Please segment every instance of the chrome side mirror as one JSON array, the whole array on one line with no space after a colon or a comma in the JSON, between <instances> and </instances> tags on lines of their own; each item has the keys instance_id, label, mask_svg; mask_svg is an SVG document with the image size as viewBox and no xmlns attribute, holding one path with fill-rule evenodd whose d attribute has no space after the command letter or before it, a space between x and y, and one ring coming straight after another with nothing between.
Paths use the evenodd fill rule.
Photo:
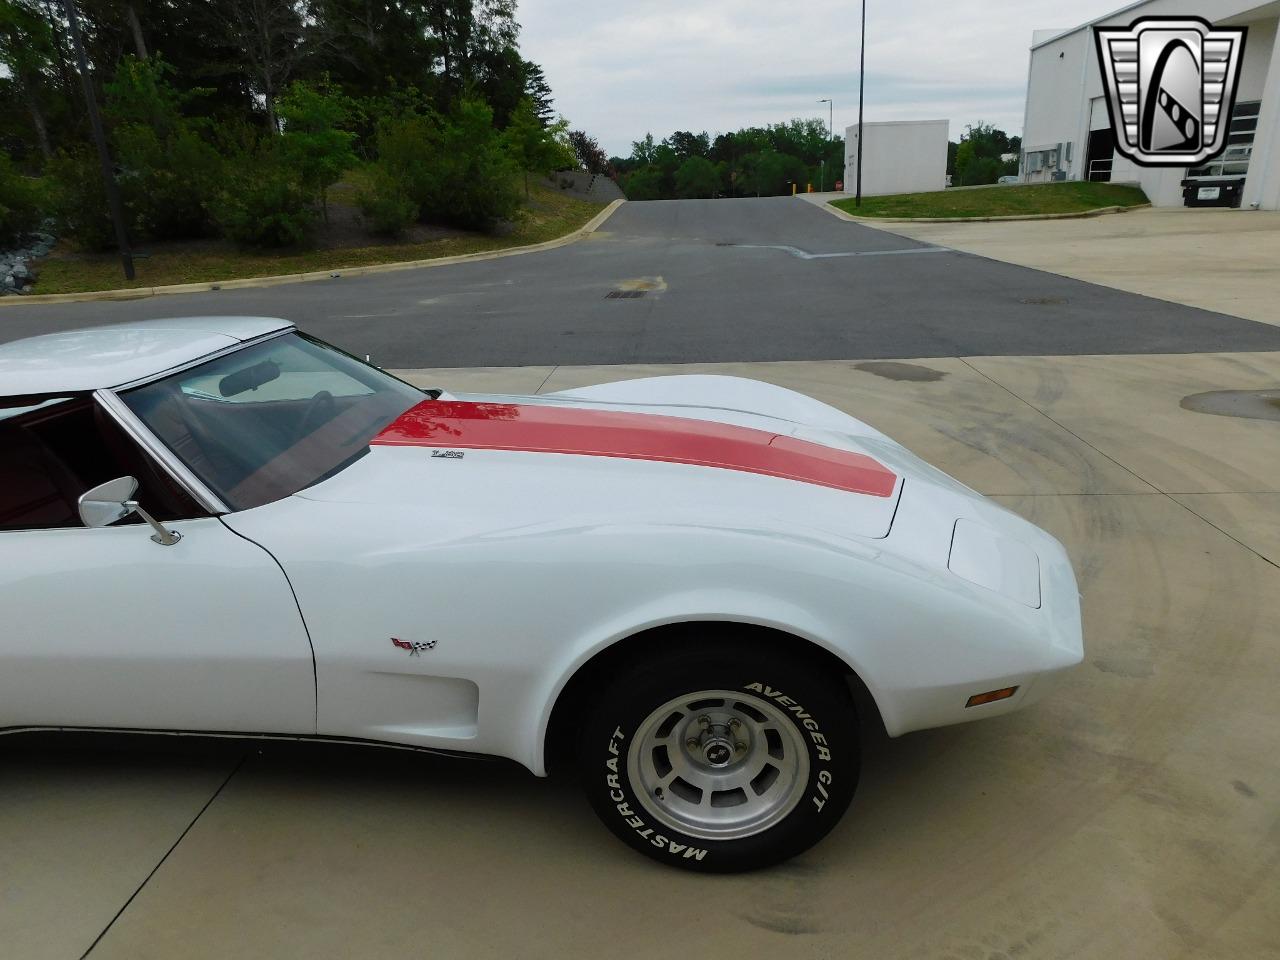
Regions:
<instances>
[{"instance_id":1,"label":"chrome side mirror","mask_svg":"<svg viewBox=\"0 0 1280 960\"><path fill-rule=\"evenodd\" d=\"M136 512L155 530L150 539L161 545L173 545L181 539L181 533L168 530L143 509L134 498L139 483L133 476L125 476L100 484L81 495L78 501L79 514L84 525L91 528L108 526Z\"/></svg>"}]
</instances>

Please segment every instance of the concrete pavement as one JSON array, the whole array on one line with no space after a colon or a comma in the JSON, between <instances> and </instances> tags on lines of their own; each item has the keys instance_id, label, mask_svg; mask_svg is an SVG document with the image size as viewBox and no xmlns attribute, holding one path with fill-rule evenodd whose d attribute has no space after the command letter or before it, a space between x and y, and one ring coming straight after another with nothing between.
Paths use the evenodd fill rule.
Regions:
<instances>
[{"instance_id":1,"label":"concrete pavement","mask_svg":"<svg viewBox=\"0 0 1280 960\"><path fill-rule=\"evenodd\" d=\"M868 420L955 476L1045 526L1068 546L1083 590L1087 660L1051 698L1022 714L890 740L869 735L862 786L846 819L817 849L778 869L736 878L678 874L630 853L597 824L571 782L541 782L505 764L437 759L386 751L266 745L260 750L162 746L92 762L91 744L28 750L0 741L0 943L20 958L77 957L102 933L90 958L264 958L670 956L1137 958L1280 957L1280 767L1280 658L1274 624L1280 621L1279 423L1195 414L1178 406L1187 392L1272 387L1280 378L1280 352L1197 356L909 358L912 368L861 365L861 361L410 371L415 382L461 390L548 391L619 378L696 370L751 376L803 390Z\"/></svg>"},{"instance_id":2,"label":"concrete pavement","mask_svg":"<svg viewBox=\"0 0 1280 960\"><path fill-rule=\"evenodd\" d=\"M1001 223L898 223L875 226L892 236L906 237L1155 298L1280 326L1280 212L1215 209L1152 208L1087 219Z\"/></svg>"}]
</instances>

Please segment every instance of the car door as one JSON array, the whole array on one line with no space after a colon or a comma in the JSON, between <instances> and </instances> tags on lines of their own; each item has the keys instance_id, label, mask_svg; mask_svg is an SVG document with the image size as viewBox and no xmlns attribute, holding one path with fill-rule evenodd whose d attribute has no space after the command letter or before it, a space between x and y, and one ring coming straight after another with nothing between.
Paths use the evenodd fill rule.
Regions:
<instances>
[{"instance_id":1,"label":"car door","mask_svg":"<svg viewBox=\"0 0 1280 960\"><path fill-rule=\"evenodd\" d=\"M0 724L0 729L55 726L224 732L315 733L315 683L311 646L290 585L273 557L206 512L134 444L90 396L0 398ZM141 481L136 500L181 539L169 546L154 542L151 527L136 520L93 529L81 525L76 500L90 487L125 474Z\"/></svg>"}]
</instances>

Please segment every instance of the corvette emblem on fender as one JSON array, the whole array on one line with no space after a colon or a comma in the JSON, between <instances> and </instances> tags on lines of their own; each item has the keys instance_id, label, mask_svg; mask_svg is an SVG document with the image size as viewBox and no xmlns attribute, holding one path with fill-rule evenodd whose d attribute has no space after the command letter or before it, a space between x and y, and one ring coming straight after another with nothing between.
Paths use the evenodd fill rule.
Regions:
<instances>
[{"instance_id":1,"label":"corvette emblem on fender","mask_svg":"<svg viewBox=\"0 0 1280 960\"><path fill-rule=\"evenodd\" d=\"M423 650L432 650L436 645L437 641L434 640L422 642L416 641L408 641L392 637L391 639L394 646L410 651L410 656L420 656Z\"/></svg>"}]
</instances>

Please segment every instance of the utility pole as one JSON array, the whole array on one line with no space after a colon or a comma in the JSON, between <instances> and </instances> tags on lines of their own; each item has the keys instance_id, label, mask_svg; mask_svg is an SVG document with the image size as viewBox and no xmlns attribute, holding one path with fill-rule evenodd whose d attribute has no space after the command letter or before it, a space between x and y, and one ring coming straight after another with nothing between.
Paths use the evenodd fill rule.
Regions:
<instances>
[{"instance_id":1,"label":"utility pole","mask_svg":"<svg viewBox=\"0 0 1280 960\"><path fill-rule=\"evenodd\" d=\"M816 102L820 103L824 102L828 103L829 107L828 142L828 148L833 139L833 100L830 98L823 98ZM822 187L825 192L825 158L822 162L823 171L822 178Z\"/></svg>"},{"instance_id":2,"label":"utility pole","mask_svg":"<svg viewBox=\"0 0 1280 960\"><path fill-rule=\"evenodd\" d=\"M862 193L863 126L864 87L865 67L866 0L862 0L861 11L860 63L859 82L858 133L855 206L860 208Z\"/></svg>"},{"instance_id":3,"label":"utility pole","mask_svg":"<svg viewBox=\"0 0 1280 960\"><path fill-rule=\"evenodd\" d=\"M78 15L74 0L62 0L82 82L91 129L100 160L105 192L126 280L131 281L135 279L133 259L125 227L118 189L114 176L113 167L101 120L81 34Z\"/></svg>"}]
</instances>

